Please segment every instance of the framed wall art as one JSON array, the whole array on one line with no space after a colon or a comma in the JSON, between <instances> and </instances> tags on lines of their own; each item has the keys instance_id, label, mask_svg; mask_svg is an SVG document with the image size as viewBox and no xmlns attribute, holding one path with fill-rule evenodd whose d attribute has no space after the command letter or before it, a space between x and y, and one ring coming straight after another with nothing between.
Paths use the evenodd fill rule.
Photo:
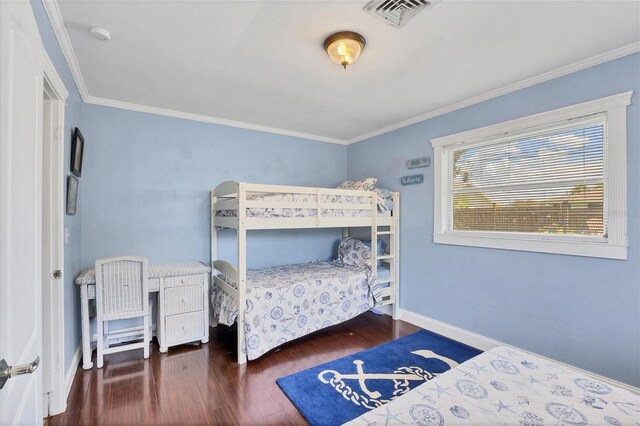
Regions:
<instances>
[{"instance_id":1,"label":"framed wall art","mask_svg":"<svg viewBox=\"0 0 640 426\"><path fill-rule=\"evenodd\" d=\"M82 167L84 147L84 139L79 129L75 127L72 139L71 152L71 161L70 170L75 176L80 177L82 172Z\"/></svg>"},{"instance_id":2,"label":"framed wall art","mask_svg":"<svg viewBox=\"0 0 640 426\"><path fill-rule=\"evenodd\" d=\"M66 215L75 215L77 208L77 201L79 181L75 176L68 175L67 182L67 188L66 211Z\"/></svg>"}]
</instances>

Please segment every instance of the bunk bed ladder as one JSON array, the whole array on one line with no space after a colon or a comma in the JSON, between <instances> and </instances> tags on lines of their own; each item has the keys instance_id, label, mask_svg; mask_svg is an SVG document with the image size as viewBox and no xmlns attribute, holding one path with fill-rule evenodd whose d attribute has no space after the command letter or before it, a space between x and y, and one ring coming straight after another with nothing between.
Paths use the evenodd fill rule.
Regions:
<instances>
[{"instance_id":1,"label":"bunk bed ladder","mask_svg":"<svg viewBox=\"0 0 640 426\"><path fill-rule=\"evenodd\" d=\"M394 320L399 319L399 307L400 297L399 290L400 284L399 275L400 243L399 239L400 231L399 223L400 209L400 192L393 192L392 199L394 208L393 211L393 215L391 224L392 234L390 237L390 252L395 256L393 260L390 264L390 275L394 281L392 285L393 291L393 302L392 315Z\"/></svg>"},{"instance_id":2,"label":"bunk bed ladder","mask_svg":"<svg viewBox=\"0 0 640 426\"><path fill-rule=\"evenodd\" d=\"M398 319L399 285L399 194L394 193L394 209L391 224L377 225L375 235L372 229L372 256L374 257L375 266L378 260L388 264L390 272L388 278L384 280L379 280L377 284L381 287L382 305L392 305L392 314L394 319ZM377 238L389 235L388 253L378 256L377 251L373 247L377 247ZM379 228L387 228L385 229L377 229Z\"/></svg>"},{"instance_id":3,"label":"bunk bed ladder","mask_svg":"<svg viewBox=\"0 0 640 426\"><path fill-rule=\"evenodd\" d=\"M395 296L394 289L396 285L395 273L395 250L396 246L395 241L395 228L392 223L391 225L379 225L378 228L388 228L377 231L377 238L388 235L389 239L388 252L382 255L376 257L377 260L388 264L390 270L389 277L383 280L378 280L378 284L380 287L382 298L382 305L395 304ZM376 244L371 246L376 248L377 253L377 239Z\"/></svg>"},{"instance_id":4,"label":"bunk bed ladder","mask_svg":"<svg viewBox=\"0 0 640 426\"><path fill-rule=\"evenodd\" d=\"M371 272L373 279L377 281L377 277L378 255L377 251L378 235L378 225L377 221L378 217L377 202L377 194L374 192L372 192L372 196L371 203L372 201L371 210L372 221L370 243L371 251L370 249L371 257Z\"/></svg>"}]
</instances>

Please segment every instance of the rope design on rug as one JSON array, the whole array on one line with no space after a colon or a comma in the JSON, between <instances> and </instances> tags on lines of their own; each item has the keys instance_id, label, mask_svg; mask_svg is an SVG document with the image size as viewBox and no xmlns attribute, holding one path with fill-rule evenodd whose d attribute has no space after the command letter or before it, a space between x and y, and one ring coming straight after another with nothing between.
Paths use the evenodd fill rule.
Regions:
<instances>
[{"instance_id":1,"label":"rope design on rug","mask_svg":"<svg viewBox=\"0 0 640 426\"><path fill-rule=\"evenodd\" d=\"M409 380L417 380L428 381L435 377L435 375L419 367L412 366L408 367L401 367L395 370L392 375L388 375L364 374L361 368L363 361L354 361L358 369L358 375L345 375L333 370L325 370L318 374L318 379L324 383L330 385L347 400L367 408L371 410L389 402L394 399L406 393L410 390L409 385ZM393 379L394 387L393 396L389 399L380 398L380 392L370 392L364 385L364 381L367 377L374 378L378 378L375 376L385 376L379 378L386 378L386 376L395 376ZM370 398L354 390L347 384L343 380L343 378L358 379L364 392L370 394ZM333 375L328 379L324 377L325 374ZM402 375L408 376L402 379Z\"/></svg>"}]
</instances>

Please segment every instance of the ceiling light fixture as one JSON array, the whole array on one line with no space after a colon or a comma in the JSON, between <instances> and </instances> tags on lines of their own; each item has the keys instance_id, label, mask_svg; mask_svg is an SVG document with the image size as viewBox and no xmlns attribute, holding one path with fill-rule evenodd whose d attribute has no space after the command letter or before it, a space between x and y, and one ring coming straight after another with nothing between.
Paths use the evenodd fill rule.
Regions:
<instances>
[{"instance_id":1,"label":"ceiling light fixture","mask_svg":"<svg viewBox=\"0 0 640 426\"><path fill-rule=\"evenodd\" d=\"M343 31L331 35L324 40L324 48L331 60L345 69L357 60L365 46L366 42L365 38L360 34L350 31Z\"/></svg>"}]
</instances>

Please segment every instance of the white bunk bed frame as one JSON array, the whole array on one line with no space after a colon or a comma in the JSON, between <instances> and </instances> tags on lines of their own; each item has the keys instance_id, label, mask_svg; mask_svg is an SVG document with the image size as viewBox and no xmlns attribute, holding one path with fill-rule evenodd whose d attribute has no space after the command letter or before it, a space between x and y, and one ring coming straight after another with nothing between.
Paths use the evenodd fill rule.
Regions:
<instances>
[{"instance_id":1,"label":"white bunk bed frame","mask_svg":"<svg viewBox=\"0 0 640 426\"><path fill-rule=\"evenodd\" d=\"M246 354L242 349L245 340L244 319L246 304L246 285L247 269L246 258L247 230L279 229L342 228L344 237L348 236L352 227L371 227L371 262L372 276L377 277L377 265L380 260L389 264L390 274L389 279L378 283L381 288L382 302L376 306L393 305L391 310L394 320L398 315L399 285L399 220L400 204L399 193L392 192L393 208L390 216L379 215L377 209L377 194L372 191L255 184L232 181L226 181L217 186L211 193L211 251L212 283L235 298L238 303L237 327L238 333L237 351L238 363L243 364L247 362ZM217 259L217 227L237 229L237 267L233 267L229 262ZM246 213L248 208L299 209L316 209L317 215L310 217L248 217ZM315 201L301 202L262 200L253 200L246 198L253 193L267 193L306 194L315 195ZM365 197L369 200L365 203L323 202L323 196L348 196ZM320 214L332 210L370 210L370 216L346 217ZM378 238L383 235L389 235L388 254L379 257L376 250ZM221 210L231 210L236 212L236 216L216 216L216 212ZM218 276L218 272L237 283L237 289Z\"/></svg>"}]
</instances>

